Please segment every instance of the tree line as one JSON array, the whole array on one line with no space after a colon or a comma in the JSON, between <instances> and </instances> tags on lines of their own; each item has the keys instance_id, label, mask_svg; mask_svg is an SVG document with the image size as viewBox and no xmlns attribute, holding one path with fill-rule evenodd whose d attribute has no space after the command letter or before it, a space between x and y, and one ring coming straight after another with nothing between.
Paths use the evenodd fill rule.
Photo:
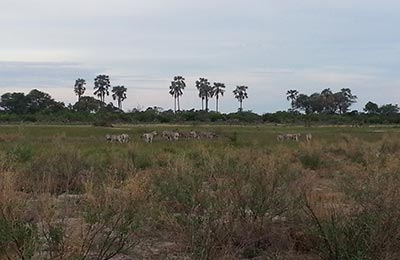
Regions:
<instances>
[{"instance_id":1,"label":"tree line","mask_svg":"<svg viewBox=\"0 0 400 260\"><path fill-rule=\"evenodd\" d=\"M290 103L291 107L288 111L297 112L302 112L307 115L314 114L326 114L330 115L337 114L342 115L348 113L352 104L356 103L357 96L352 94L352 91L348 88L342 88L339 92L334 92L329 88L327 88L318 93L317 92L310 95L300 93L296 90L288 90L286 94L287 98ZM375 115L394 115L399 113L400 109L397 104L385 104L380 106L372 101L370 101L364 106L363 111L368 114ZM355 113L356 111L351 112Z\"/></svg>"},{"instance_id":2,"label":"tree line","mask_svg":"<svg viewBox=\"0 0 400 260\"><path fill-rule=\"evenodd\" d=\"M219 122L238 123L236 122L255 123L267 122L274 123L301 123L306 121L320 123L330 123L334 124L343 123L400 123L399 108L397 104L387 104L379 105L371 101L367 103L361 112L354 110L350 111L350 107L358 100L349 88L343 88L339 91L335 92L328 88L321 91L308 95L292 89L286 92L286 97L290 104L290 108L286 111L280 111L259 115L250 111L243 111L243 101L248 98L247 86L237 86L232 92L239 103L238 112L225 114L219 112L219 102L226 92L226 87L224 83L218 82L211 83L207 78L199 78L194 84L198 91L198 96L201 101L201 110L181 110L180 101L186 87L185 77L181 76L174 76L169 87L169 93L174 99L174 109L167 110L154 106L144 110L134 109L128 112L122 111L122 103L127 97L127 89L124 85L111 86L109 75L99 75L94 79L93 96L86 96L87 87L86 80L81 78L76 79L73 90L78 98L77 103L66 105L62 102L54 100L49 94L36 89L32 90L27 94L16 92L2 94L0 101L0 122L27 121L90 122L101 120L132 123L143 122ZM111 103L106 104L106 97L110 95L110 91L117 106ZM209 103L215 96L215 112L209 110Z\"/></svg>"},{"instance_id":3,"label":"tree line","mask_svg":"<svg viewBox=\"0 0 400 260\"><path fill-rule=\"evenodd\" d=\"M224 83L216 82L212 85L206 78L200 78L194 83L197 89L202 102L202 110L209 111L209 100L214 97L216 98L216 112L219 112L219 99L224 95L226 87ZM182 76L175 76L169 87L169 93L174 99L174 112L180 111L180 97L183 96L184 90L186 86L185 78ZM98 97L101 103L105 103L105 97L109 95L110 80L108 75L98 75L94 80L94 95ZM118 109L122 110L122 103L127 97L126 93L127 89L123 86L114 86L112 89L112 96L115 101L117 99ZM238 111L243 111L243 102L248 96L247 92L248 86L241 85L243 86L237 86L233 92L234 96L239 102L239 107ZM78 98L78 103L81 99L86 91L86 83L85 79L78 78L75 82L74 91Z\"/></svg>"}]
</instances>

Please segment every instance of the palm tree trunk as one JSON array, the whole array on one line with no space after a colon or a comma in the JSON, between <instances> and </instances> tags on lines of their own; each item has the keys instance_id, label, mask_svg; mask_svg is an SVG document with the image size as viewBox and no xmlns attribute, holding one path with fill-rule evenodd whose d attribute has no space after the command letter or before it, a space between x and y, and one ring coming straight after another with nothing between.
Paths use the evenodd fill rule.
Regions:
<instances>
[{"instance_id":1,"label":"palm tree trunk","mask_svg":"<svg viewBox=\"0 0 400 260\"><path fill-rule=\"evenodd\" d=\"M208 106L209 100L208 96L207 95L205 99L206 103L206 110L208 113L209 109Z\"/></svg>"},{"instance_id":2,"label":"palm tree trunk","mask_svg":"<svg viewBox=\"0 0 400 260\"><path fill-rule=\"evenodd\" d=\"M216 99L216 112L218 113L219 108L218 105L219 97L217 94Z\"/></svg>"},{"instance_id":3,"label":"palm tree trunk","mask_svg":"<svg viewBox=\"0 0 400 260\"><path fill-rule=\"evenodd\" d=\"M239 109L241 113L243 111L242 104L242 102L244 101L240 100L240 109Z\"/></svg>"},{"instance_id":4,"label":"palm tree trunk","mask_svg":"<svg viewBox=\"0 0 400 260\"><path fill-rule=\"evenodd\" d=\"M122 103L120 99L118 99L118 107L121 111L122 109Z\"/></svg>"},{"instance_id":5,"label":"palm tree trunk","mask_svg":"<svg viewBox=\"0 0 400 260\"><path fill-rule=\"evenodd\" d=\"M202 110L204 110L204 98L202 96Z\"/></svg>"},{"instance_id":6,"label":"palm tree trunk","mask_svg":"<svg viewBox=\"0 0 400 260\"><path fill-rule=\"evenodd\" d=\"M179 110L180 112L180 103L179 96L177 96L178 112Z\"/></svg>"},{"instance_id":7,"label":"palm tree trunk","mask_svg":"<svg viewBox=\"0 0 400 260\"><path fill-rule=\"evenodd\" d=\"M176 96L174 96L174 113L176 113Z\"/></svg>"}]
</instances>

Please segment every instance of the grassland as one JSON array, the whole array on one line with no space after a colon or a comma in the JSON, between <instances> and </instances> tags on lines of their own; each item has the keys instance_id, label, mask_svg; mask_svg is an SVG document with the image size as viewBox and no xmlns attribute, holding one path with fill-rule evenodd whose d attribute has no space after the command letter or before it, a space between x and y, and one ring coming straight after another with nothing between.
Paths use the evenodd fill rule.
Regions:
<instances>
[{"instance_id":1,"label":"grassland","mask_svg":"<svg viewBox=\"0 0 400 260\"><path fill-rule=\"evenodd\" d=\"M400 259L400 128L390 126L382 127L313 127L309 128L289 126L147 125L138 126L120 125L113 128L100 128L88 126L7 125L0 128L0 259L124 259L207 259L386 259ZM175 129L182 131L212 131L218 134L218 139L196 140L190 139L171 142L157 138L151 145L140 140L141 133ZM278 143L275 136L280 133L313 133L312 143L287 141ZM107 143L104 134L117 134L126 133L134 138L127 144Z\"/></svg>"}]
</instances>

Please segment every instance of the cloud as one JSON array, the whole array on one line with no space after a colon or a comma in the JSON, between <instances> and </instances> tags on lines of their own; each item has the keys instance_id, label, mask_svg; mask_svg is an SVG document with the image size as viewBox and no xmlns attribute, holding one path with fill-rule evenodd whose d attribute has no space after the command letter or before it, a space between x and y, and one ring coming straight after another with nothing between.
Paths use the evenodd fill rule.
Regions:
<instances>
[{"instance_id":1,"label":"cloud","mask_svg":"<svg viewBox=\"0 0 400 260\"><path fill-rule=\"evenodd\" d=\"M0 88L8 87L12 86L21 88L30 87L30 88L51 87L57 86L61 87L67 84L73 85L75 79L79 77L94 78L96 69L81 64L66 62L8 62L0 61L0 78L2 79L0 82Z\"/></svg>"},{"instance_id":2,"label":"cloud","mask_svg":"<svg viewBox=\"0 0 400 260\"><path fill-rule=\"evenodd\" d=\"M0 53L0 90L13 89L47 88L54 97L73 102L75 98L72 88L75 78L82 77L88 81L88 92L92 91L93 79L97 74L104 73L109 74L113 85L125 85L128 89L127 107L160 105L165 108L173 106L173 102L167 91L173 76L182 75L187 78L188 86L181 105L188 108L201 106L193 82L199 77L206 77L213 81L225 82L229 89L221 102L222 111L237 111L237 102L230 93L236 85L249 85L249 99L245 104L245 109L263 112L289 108L285 96L286 90L294 88L302 92L310 93L328 87L336 88L349 87L360 97L360 102L374 98L391 101L398 86L399 76L400 35L395 33L392 28L400 22L400 2L393 0L374 1L370 0L325 0L283 1L267 0L235 1L221 0L188 1L184 0L117 0L113 1L99 0L80 1L76 0L43 0L19 1L3 0L0 12L0 22L6 26L1 26L2 46Z\"/></svg>"}]
</instances>

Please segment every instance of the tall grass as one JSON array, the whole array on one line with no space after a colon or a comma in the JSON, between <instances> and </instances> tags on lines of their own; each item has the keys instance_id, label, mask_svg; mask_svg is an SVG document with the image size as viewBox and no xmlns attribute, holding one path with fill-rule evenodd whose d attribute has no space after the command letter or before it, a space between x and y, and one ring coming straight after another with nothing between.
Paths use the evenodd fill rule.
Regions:
<instances>
[{"instance_id":1,"label":"tall grass","mask_svg":"<svg viewBox=\"0 0 400 260\"><path fill-rule=\"evenodd\" d=\"M400 145L393 133L369 140L363 134L355 138L353 132L337 135L334 144L325 129L313 132L314 140L310 143L277 143L273 136L277 129L265 133L259 128L218 129L221 138L217 140L184 140L169 142L158 139L152 145L136 140L129 144L109 144L102 137L106 129L68 129L53 127L20 132L14 140L10 134L0 138L0 259L111 259L119 254L137 255L149 259L164 259L172 252L184 259L325 259L330 260L349 259L400 259L400 223L398 219L400 211ZM140 134L144 129L130 129L131 134ZM164 244L172 243L174 249L157 241L165 239Z\"/></svg>"}]
</instances>

